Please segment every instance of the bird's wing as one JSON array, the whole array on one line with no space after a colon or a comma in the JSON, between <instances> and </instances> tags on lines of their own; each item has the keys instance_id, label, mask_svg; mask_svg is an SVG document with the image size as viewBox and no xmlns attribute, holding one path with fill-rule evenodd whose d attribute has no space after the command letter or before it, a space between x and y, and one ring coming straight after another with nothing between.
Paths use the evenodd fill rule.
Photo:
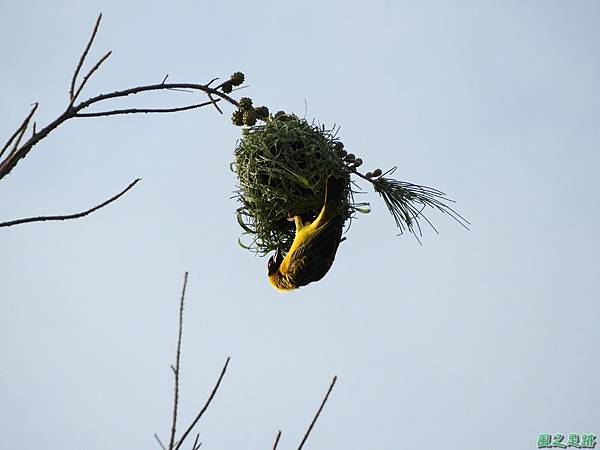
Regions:
<instances>
[{"instance_id":1,"label":"bird's wing","mask_svg":"<svg viewBox=\"0 0 600 450\"><path fill-rule=\"evenodd\" d=\"M324 277L333 264L341 238L343 226L343 222L342 217L338 215L319 228L289 256L288 274L296 282L298 286L302 286L314 281L317 281Z\"/></svg>"}]
</instances>

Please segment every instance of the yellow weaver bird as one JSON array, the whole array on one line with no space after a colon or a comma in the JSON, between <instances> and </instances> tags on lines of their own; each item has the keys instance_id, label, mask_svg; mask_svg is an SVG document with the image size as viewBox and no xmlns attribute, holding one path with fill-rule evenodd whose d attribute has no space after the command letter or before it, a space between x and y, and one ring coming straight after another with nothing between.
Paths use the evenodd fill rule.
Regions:
<instances>
[{"instance_id":1,"label":"yellow weaver bird","mask_svg":"<svg viewBox=\"0 0 600 450\"><path fill-rule=\"evenodd\" d=\"M268 278L271 285L279 291L284 292L289 291L322 279L327 273L333 264L341 238L343 227L343 219L339 210L347 180L331 177L327 177L324 204L317 218L312 222L303 223L301 217L297 215L290 219L295 222L296 230L293 242L285 258L280 249L268 260Z\"/></svg>"}]
</instances>

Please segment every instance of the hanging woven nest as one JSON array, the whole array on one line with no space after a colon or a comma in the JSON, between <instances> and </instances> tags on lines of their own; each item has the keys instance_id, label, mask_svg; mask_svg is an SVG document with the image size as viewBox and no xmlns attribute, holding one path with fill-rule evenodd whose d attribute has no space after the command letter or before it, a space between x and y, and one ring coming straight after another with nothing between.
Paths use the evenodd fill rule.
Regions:
<instances>
[{"instance_id":1,"label":"hanging woven nest","mask_svg":"<svg viewBox=\"0 0 600 450\"><path fill-rule=\"evenodd\" d=\"M237 211L237 219L244 232L239 242L243 247L262 255L278 249L288 250L294 238L295 227L287 218L299 214L304 221L313 220L322 208L327 177L331 175L346 178L347 184L344 199L340 208L344 222L354 217L356 212L369 212L369 203L355 203L352 175L371 183L376 191L381 195L401 232L408 230L418 238L423 234L418 219L423 219L436 230L423 213L423 209L428 206L449 214L464 227L468 222L446 204L450 201L439 190L387 178L396 168L391 169L384 173L379 169L363 174L357 170L363 161L351 153L347 153L335 130L316 125L294 115L280 112L271 117L265 107L253 109L250 99L240 99L240 107L231 118L236 125L247 125L235 150L235 160L231 167L238 176L239 184L236 196L241 204ZM262 120L265 124L256 125L257 119Z\"/></svg>"},{"instance_id":2,"label":"hanging woven nest","mask_svg":"<svg viewBox=\"0 0 600 450\"><path fill-rule=\"evenodd\" d=\"M235 151L234 169L239 179L239 188L237 196L242 205L237 212L239 222L247 234L251 235L251 241L243 245L262 254L281 248L287 250L294 238L295 227L287 218L298 214L305 221L313 220L322 208L326 178L331 175L348 180L345 198L340 212L346 222L361 205L353 204L350 183L350 173L339 152L343 146L336 138L333 130L327 130L291 115L280 113L263 124L246 129Z\"/></svg>"}]
</instances>

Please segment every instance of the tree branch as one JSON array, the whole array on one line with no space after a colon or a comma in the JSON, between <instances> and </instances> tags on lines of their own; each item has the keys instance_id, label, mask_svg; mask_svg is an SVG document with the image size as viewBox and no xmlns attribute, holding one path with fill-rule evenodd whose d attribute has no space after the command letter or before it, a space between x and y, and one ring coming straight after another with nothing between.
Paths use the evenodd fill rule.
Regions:
<instances>
[{"instance_id":1,"label":"tree branch","mask_svg":"<svg viewBox=\"0 0 600 450\"><path fill-rule=\"evenodd\" d=\"M100 13L97 19L91 36L82 54L74 72L71 82L70 87L70 99L72 103L76 96L74 95L76 79L84 63L86 57L89 51L97 33L102 17L102 13Z\"/></svg>"},{"instance_id":2,"label":"tree branch","mask_svg":"<svg viewBox=\"0 0 600 450\"><path fill-rule=\"evenodd\" d=\"M0 151L0 159L6 150L17 136L19 134L21 138L29 123L29 122L40 104L35 103L32 109L21 124L5 144ZM16 146L18 146L18 141L15 147L13 147L13 151ZM19 140L20 143L20 137Z\"/></svg>"},{"instance_id":3,"label":"tree branch","mask_svg":"<svg viewBox=\"0 0 600 450\"><path fill-rule=\"evenodd\" d=\"M154 433L154 437L155 439L158 443L162 450L167 450L163 443L162 442L159 437L156 433Z\"/></svg>"},{"instance_id":4,"label":"tree branch","mask_svg":"<svg viewBox=\"0 0 600 450\"><path fill-rule=\"evenodd\" d=\"M135 108L96 112L90 113L79 113L74 117L81 117L79 118L90 117L102 117L107 116L128 114L149 113L170 113L195 109L212 104L214 102L211 101L207 102L196 104L180 107L169 108L147 109L139 109ZM220 101L217 98L216 101Z\"/></svg>"},{"instance_id":5,"label":"tree branch","mask_svg":"<svg viewBox=\"0 0 600 450\"><path fill-rule=\"evenodd\" d=\"M279 430L276 436L273 447L273 450L276 450L281 437L282 432Z\"/></svg>"},{"instance_id":6,"label":"tree branch","mask_svg":"<svg viewBox=\"0 0 600 450\"><path fill-rule=\"evenodd\" d=\"M212 99L208 102L176 108L156 109L141 109L119 110L96 113L80 113L92 105L111 99L120 98L145 92L176 89L188 89L214 95L237 107L238 102L226 94L201 84L189 83L177 83L159 84L140 86L106 94L101 94L75 105L70 105L61 115L48 125L33 135L24 143L0 163L0 179L7 175L16 165L18 161L26 157L35 145L64 122L75 117L89 117L146 112L167 113L199 108L211 104L215 105L218 99Z\"/></svg>"},{"instance_id":7,"label":"tree branch","mask_svg":"<svg viewBox=\"0 0 600 450\"><path fill-rule=\"evenodd\" d=\"M337 376L334 376L327 392L316 414L306 432L297 450L301 450L309 436L318 418L324 407L325 403L326 403L331 392L337 380Z\"/></svg>"},{"instance_id":8,"label":"tree branch","mask_svg":"<svg viewBox=\"0 0 600 450\"><path fill-rule=\"evenodd\" d=\"M71 105L77 99L87 82L93 74L94 72L98 70L102 63L110 57L113 51L110 51L102 57L92 68L84 77L79 87L76 92L71 99Z\"/></svg>"},{"instance_id":9,"label":"tree branch","mask_svg":"<svg viewBox=\"0 0 600 450\"><path fill-rule=\"evenodd\" d=\"M199 440L199 434L196 434L196 437L194 443L192 447L192 450L197 450L202 446L202 442L198 442Z\"/></svg>"},{"instance_id":10,"label":"tree branch","mask_svg":"<svg viewBox=\"0 0 600 450\"><path fill-rule=\"evenodd\" d=\"M66 121L75 117L96 117L123 114L146 113L170 113L195 109L212 104L221 114L223 112L216 102L223 100L237 107L239 102L217 88L210 86L214 79L207 84L187 83L175 83L165 84L166 76L160 84L144 85L100 95L90 98L75 105L76 100L91 77L110 56L111 51L104 55L90 70L84 77L78 88L76 89L77 78L80 72L98 31L102 15L101 13L97 19L91 36L81 56L73 74L70 85L70 101L65 111L49 124L38 131L34 131L30 138L21 145L20 141L37 105L34 109L5 145L0 152L0 157L17 137L17 142L7 157L0 161L0 179L8 175L21 159L25 158L37 143ZM130 108L96 112L84 112L89 106L105 101L145 92L165 90L182 90L203 92L211 101L179 107L167 108Z\"/></svg>"},{"instance_id":11,"label":"tree branch","mask_svg":"<svg viewBox=\"0 0 600 450\"><path fill-rule=\"evenodd\" d=\"M179 314L178 335L176 355L176 361L174 371L174 403L172 417L172 423L170 440L168 449L172 450L174 446L177 423L179 392L179 382L180 364L181 348L183 325L183 313L186 289L188 278L188 273L186 270L184 277L184 282L180 301Z\"/></svg>"},{"instance_id":12,"label":"tree branch","mask_svg":"<svg viewBox=\"0 0 600 450\"><path fill-rule=\"evenodd\" d=\"M80 218L88 215L95 211L104 207L120 198L136 184L141 180L138 178L128 185L124 190L102 203L88 210L78 213L67 215L43 216L33 217L14 220L0 223L0 227L8 227L25 223L49 221L60 221Z\"/></svg>"},{"instance_id":13,"label":"tree branch","mask_svg":"<svg viewBox=\"0 0 600 450\"><path fill-rule=\"evenodd\" d=\"M217 382L205 404L199 412L196 417L186 431L184 432L174 448L174 450L179 450L179 449L189 434L193 429L209 406L217 391L224 376L230 361L230 357L228 357L225 363Z\"/></svg>"}]
</instances>

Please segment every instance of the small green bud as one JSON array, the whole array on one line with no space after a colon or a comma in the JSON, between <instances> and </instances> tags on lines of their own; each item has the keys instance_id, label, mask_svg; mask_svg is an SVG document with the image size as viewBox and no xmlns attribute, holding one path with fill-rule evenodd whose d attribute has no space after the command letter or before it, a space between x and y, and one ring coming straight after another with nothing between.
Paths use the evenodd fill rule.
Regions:
<instances>
[{"instance_id":1,"label":"small green bud","mask_svg":"<svg viewBox=\"0 0 600 450\"><path fill-rule=\"evenodd\" d=\"M244 111L251 110L252 108L252 101L250 98L246 97L242 97L239 101L239 108Z\"/></svg>"},{"instance_id":2,"label":"small green bud","mask_svg":"<svg viewBox=\"0 0 600 450\"><path fill-rule=\"evenodd\" d=\"M354 167L358 167L362 165L363 163L362 159L360 158L356 158L354 162Z\"/></svg>"},{"instance_id":3,"label":"small green bud","mask_svg":"<svg viewBox=\"0 0 600 450\"><path fill-rule=\"evenodd\" d=\"M256 124L257 119L256 114L254 110L247 110L243 112L243 124L248 126L252 126Z\"/></svg>"},{"instance_id":4,"label":"small green bud","mask_svg":"<svg viewBox=\"0 0 600 450\"><path fill-rule=\"evenodd\" d=\"M263 120L263 121L267 119L269 115L269 109L265 106L262 106L255 108L256 117L261 120Z\"/></svg>"},{"instance_id":5,"label":"small green bud","mask_svg":"<svg viewBox=\"0 0 600 450\"><path fill-rule=\"evenodd\" d=\"M222 91L227 94L232 92L232 84L230 81L226 81L228 82L223 83L221 87Z\"/></svg>"},{"instance_id":6,"label":"small green bud","mask_svg":"<svg viewBox=\"0 0 600 450\"><path fill-rule=\"evenodd\" d=\"M244 81L245 77L243 73L238 71L238 72L233 73L230 78L230 81L233 86L237 86L241 85Z\"/></svg>"},{"instance_id":7,"label":"small green bud","mask_svg":"<svg viewBox=\"0 0 600 450\"><path fill-rule=\"evenodd\" d=\"M378 177L382 175L382 170L378 168L373 171L373 177Z\"/></svg>"},{"instance_id":8,"label":"small green bud","mask_svg":"<svg viewBox=\"0 0 600 450\"><path fill-rule=\"evenodd\" d=\"M373 177L373 173L371 172L367 172L365 175L365 177L370 178L372 178Z\"/></svg>"},{"instance_id":9,"label":"small green bud","mask_svg":"<svg viewBox=\"0 0 600 450\"><path fill-rule=\"evenodd\" d=\"M344 160L347 162L353 162L356 158L354 154L350 153L349 153L345 156Z\"/></svg>"},{"instance_id":10,"label":"small green bud","mask_svg":"<svg viewBox=\"0 0 600 450\"><path fill-rule=\"evenodd\" d=\"M232 116L232 120L233 124L237 126L241 126L244 124L243 117L243 112L239 110L237 110L233 112Z\"/></svg>"},{"instance_id":11,"label":"small green bud","mask_svg":"<svg viewBox=\"0 0 600 450\"><path fill-rule=\"evenodd\" d=\"M343 149L338 149L340 150L336 150L337 155L341 158L343 158L347 155L347 151Z\"/></svg>"},{"instance_id":12,"label":"small green bud","mask_svg":"<svg viewBox=\"0 0 600 450\"><path fill-rule=\"evenodd\" d=\"M286 116L286 112L281 110L277 112L274 117L276 119L278 119L282 117Z\"/></svg>"}]
</instances>

